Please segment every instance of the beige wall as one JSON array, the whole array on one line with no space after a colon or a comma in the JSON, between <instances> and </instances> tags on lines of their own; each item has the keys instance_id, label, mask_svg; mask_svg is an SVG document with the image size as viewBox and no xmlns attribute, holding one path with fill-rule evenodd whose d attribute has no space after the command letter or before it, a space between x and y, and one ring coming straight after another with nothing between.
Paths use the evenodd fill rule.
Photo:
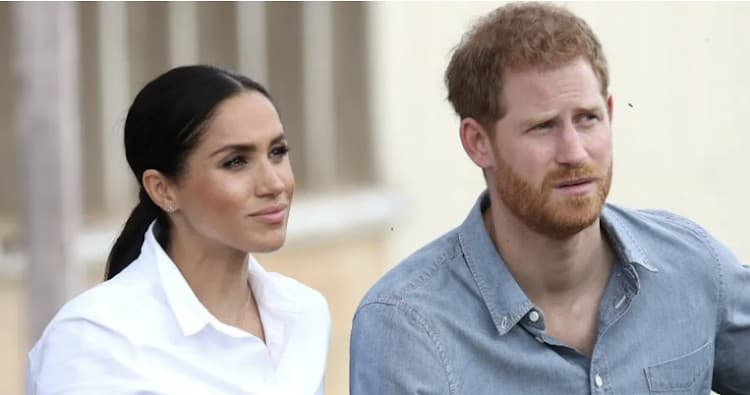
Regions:
<instances>
[{"instance_id":1,"label":"beige wall","mask_svg":"<svg viewBox=\"0 0 750 395\"><path fill-rule=\"evenodd\" d=\"M750 150L750 135L745 130L746 109L750 106L750 96L745 92L750 83L750 43L747 39L750 34L750 4L708 3L672 4L613 4L608 7L580 4L574 8L588 18L599 33L612 64L612 90L616 104L614 120L616 171L611 200L628 206L667 208L697 221L730 246L744 262L750 263L750 246L744 225L750 221L750 210L746 204L750 186L746 159Z\"/></svg>"},{"instance_id":2,"label":"beige wall","mask_svg":"<svg viewBox=\"0 0 750 395\"><path fill-rule=\"evenodd\" d=\"M3 322L0 328L0 347L4 350L0 357L0 394L17 395L23 394L23 386L25 374L25 367L26 351L24 346L26 342L26 330L24 310L25 306L21 284L19 282L6 279L0 279L0 312Z\"/></svg>"},{"instance_id":3,"label":"beige wall","mask_svg":"<svg viewBox=\"0 0 750 395\"><path fill-rule=\"evenodd\" d=\"M571 3L568 7L586 19L600 37L611 66L611 91L615 100L614 125L615 176L609 201L633 208L665 208L687 216L702 224L733 249L742 260L750 263L750 249L744 229L750 218L750 211L745 204L750 188L745 172L748 167L744 158L750 151L750 133L745 132L745 112L749 105L750 67L750 4L706 3ZM496 7L493 3L378 3L371 6L374 112L379 167L387 183L402 193L407 204L395 221L387 255L391 264L461 222L484 184L481 174L463 153L458 137L458 121L447 101L442 78L451 50L474 19Z\"/></svg>"}]
</instances>

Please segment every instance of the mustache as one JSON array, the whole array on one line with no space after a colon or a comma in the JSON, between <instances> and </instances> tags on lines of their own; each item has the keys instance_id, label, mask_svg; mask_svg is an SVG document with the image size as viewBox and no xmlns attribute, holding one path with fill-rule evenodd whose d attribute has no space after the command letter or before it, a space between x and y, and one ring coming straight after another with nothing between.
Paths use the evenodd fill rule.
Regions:
<instances>
[{"instance_id":1,"label":"mustache","mask_svg":"<svg viewBox=\"0 0 750 395\"><path fill-rule=\"evenodd\" d=\"M578 166L576 167L565 167L554 170L548 173L545 177L542 184L544 189L550 189L557 185L575 180L586 178L592 178L598 182L604 177L594 166Z\"/></svg>"}]
</instances>

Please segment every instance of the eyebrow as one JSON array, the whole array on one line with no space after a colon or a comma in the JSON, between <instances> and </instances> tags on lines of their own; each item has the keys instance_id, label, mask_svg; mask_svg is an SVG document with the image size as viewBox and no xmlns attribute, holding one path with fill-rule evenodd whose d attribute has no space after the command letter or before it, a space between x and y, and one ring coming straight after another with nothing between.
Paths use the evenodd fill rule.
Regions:
<instances>
[{"instance_id":1,"label":"eyebrow","mask_svg":"<svg viewBox=\"0 0 750 395\"><path fill-rule=\"evenodd\" d=\"M543 113L545 114L535 115L530 117L526 119L521 122L521 126L524 130L535 126L541 123L551 121L559 116L555 113Z\"/></svg>"},{"instance_id":2,"label":"eyebrow","mask_svg":"<svg viewBox=\"0 0 750 395\"><path fill-rule=\"evenodd\" d=\"M541 123L551 121L557 118L559 114L553 113L548 113L546 114L542 114L537 116L533 116L524 121L521 122L521 126L524 128L530 128L535 126ZM596 104L591 106L586 106L578 107L574 110L573 114L590 113L596 114L602 116L603 112L602 108Z\"/></svg>"},{"instance_id":3,"label":"eyebrow","mask_svg":"<svg viewBox=\"0 0 750 395\"><path fill-rule=\"evenodd\" d=\"M254 144L229 144L219 148L211 153L208 157L212 157L223 152L230 151L253 152L257 150L257 146ZM284 133L281 133L272 140L271 139L270 145L273 145L285 140L287 139Z\"/></svg>"},{"instance_id":4,"label":"eyebrow","mask_svg":"<svg viewBox=\"0 0 750 395\"><path fill-rule=\"evenodd\" d=\"M594 113L598 115L600 115L604 112L602 107L597 105L592 105L594 106L581 107L576 109L575 113Z\"/></svg>"}]
</instances>

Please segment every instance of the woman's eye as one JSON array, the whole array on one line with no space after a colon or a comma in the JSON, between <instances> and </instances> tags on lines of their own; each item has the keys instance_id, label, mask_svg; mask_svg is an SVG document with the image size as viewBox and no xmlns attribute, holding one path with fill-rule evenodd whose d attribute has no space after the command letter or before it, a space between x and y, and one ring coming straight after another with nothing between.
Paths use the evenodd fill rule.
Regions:
<instances>
[{"instance_id":1,"label":"woman's eye","mask_svg":"<svg viewBox=\"0 0 750 395\"><path fill-rule=\"evenodd\" d=\"M225 168L231 169L236 168L243 166L247 163L247 161L244 157L240 156L238 156L230 159L224 162L222 166Z\"/></svg>"},{"instance_id":2,"label":"woman's eye","mask_svg":"<svg viewBox=\"0 0 750 395\"><path fill-rule=\"evenodd\" d=\"M289 146L284 145L274 147L270 152L269 156L272 158L280 158L286 155L287 155L290 150Z\"/></svg>"}]
</instances>

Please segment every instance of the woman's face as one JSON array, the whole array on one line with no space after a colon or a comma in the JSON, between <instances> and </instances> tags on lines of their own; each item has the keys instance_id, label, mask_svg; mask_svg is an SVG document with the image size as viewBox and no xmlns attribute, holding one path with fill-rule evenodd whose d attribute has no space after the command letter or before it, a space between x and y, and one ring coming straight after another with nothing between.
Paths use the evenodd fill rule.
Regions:
<instances>
[{"instance_id":1,"label":"woman's face","mask_svg":"<svg viewBox=\"0 0 750 395\"><path fill-rule=\"evenodd\" d=\"M259 92L243 92L221 102L208 122L197 146L187 159L182 177L173 185L179 210L174 222L200 238L244 252L266 252L278 249L284 243L287 222L294 186L294 179L288 155L288 146L278 114L270 101Z\"/></svg>"}]
</instances>

